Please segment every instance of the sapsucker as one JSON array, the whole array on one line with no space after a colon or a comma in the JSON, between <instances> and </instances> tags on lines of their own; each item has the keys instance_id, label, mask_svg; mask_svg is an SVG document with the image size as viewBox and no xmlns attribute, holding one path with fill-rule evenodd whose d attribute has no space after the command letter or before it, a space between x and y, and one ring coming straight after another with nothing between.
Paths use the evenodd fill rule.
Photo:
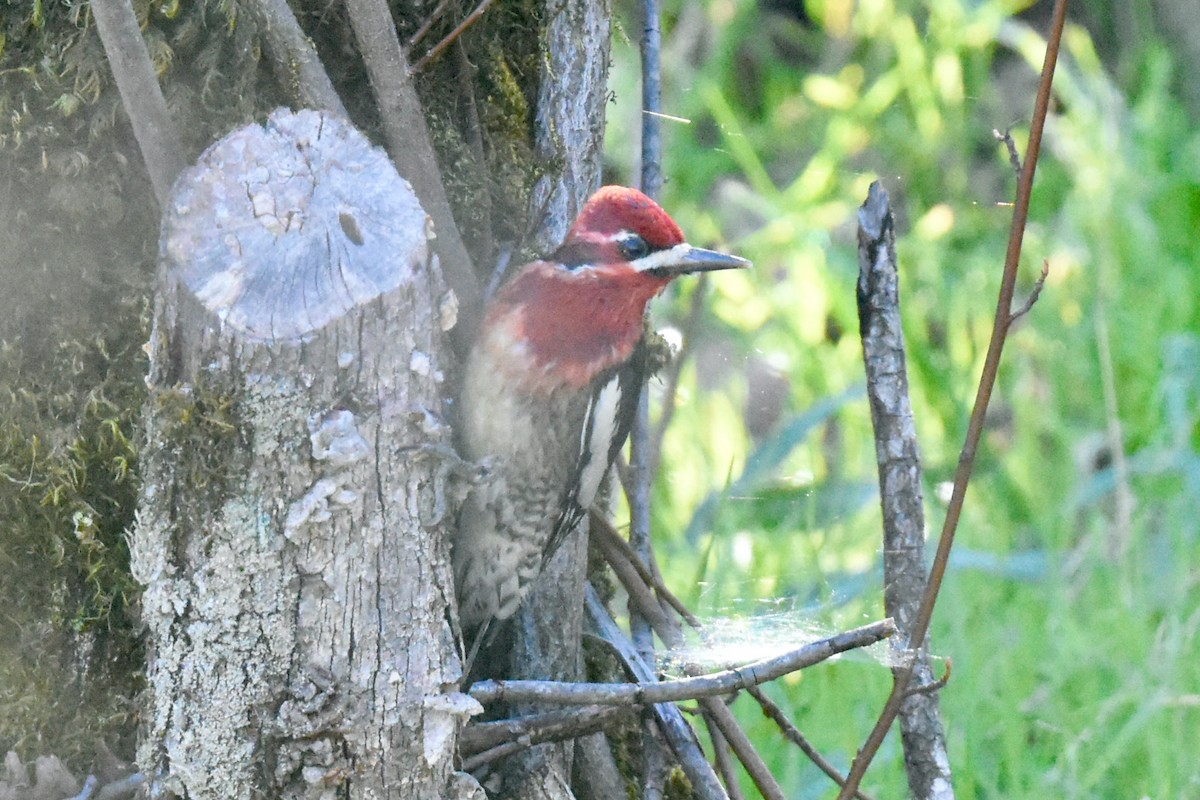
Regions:
<instances>
[{"instance_id":1,"label":"sapsucker","mask_svg":"<svg viewBox=\"0 0 1200 800\"><path fill-rule=\"evenodd\" d=\"M461 620L466 631L478 631L490 621L511 617L552 554L590 506L601 481L628 435L647 368L643 321L647 304L678 275L750 266L745 259L688 245L679 227L661 207L638 190L608 185L590 197L561 246L548 258L522 266L497 292L469 355L460 394L460 448L467 459L488 464L490 475L469 493L461 512L452 555Z\"/></svg>"}]
</instances>

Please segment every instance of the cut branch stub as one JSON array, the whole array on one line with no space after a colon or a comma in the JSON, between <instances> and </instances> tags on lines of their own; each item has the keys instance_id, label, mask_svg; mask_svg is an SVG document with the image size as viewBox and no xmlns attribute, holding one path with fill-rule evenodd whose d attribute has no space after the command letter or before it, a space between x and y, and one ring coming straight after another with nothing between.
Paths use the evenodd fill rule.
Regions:
<instances>
[{"instance_id":1,"label":"cut branch stub","mask_svg":"<svg viewBox=\"0 0 1200 800\"><path fill-rule=\"evenodd\" d=\"M443 466L433 453L447 449L449 428L440 422L443 344L438 310L448 293L428 253L426 215L385 156L339 118L316 112L279 112L265 126L240 129L212 147L178 183L163 224L161 277L151 344L142 494L130 549L134 576L146 586L142 605L149 643L147 708L139 760L153 794L170 793L193 800L326 797L431 799L472 796L469 780L452 776L457 726L480 706L464 694L444 693L461 675L446 612L451 602Z\"/></svg>"},{"instance_id":2,"label":"cut branch stub","mask_svg":"<svg viewBox=\"0 0 1200 800\"><path fill-rule=\"evenodd\" d=\"M427 219L411 189L397 175L387 156L341 119L316 112L273 112L265 127L254 125L238 130L211 146L179 181L164 221L163 254L168 267L221 322L252 339L284 340L302 337L400 285L427 262Z\"/></svg>"}]
</instances>

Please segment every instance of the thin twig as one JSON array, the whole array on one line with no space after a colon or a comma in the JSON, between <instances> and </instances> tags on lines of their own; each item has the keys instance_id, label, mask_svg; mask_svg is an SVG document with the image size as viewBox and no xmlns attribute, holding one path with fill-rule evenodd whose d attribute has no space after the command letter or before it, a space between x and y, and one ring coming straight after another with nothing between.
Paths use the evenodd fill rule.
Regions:
<instances>
[{"instance_id":1,"label":"thin twig","mask_svg":"<svg viewBox=\"0 0 1200 800\"><path fill-rule=\"evenodd\" d=\"M130 120L160 208L165 210L173 182L184 167L184 157L180 138L168 110L130 0L93 0L91 8L105 53L116 82L125 110Z\"/></svg>"},{"instance_id":2,"label":"thin twig","mask_svg":"<svg viewBox=\"0 0 1200 800\"><path fill-rule=\"evenodd\" d=\"M952 494L927 588L910 642L918 645L924 641L947 566L992 391L997 377L1000 359L1008 331L1018 266L1042 136L1049 104L1054 71L1065 20L1067 0L1056 0L1031 127L1028 152L1018 187L1003 275L992 333L964 445L956 472ZM847 800L854 794L898 713L913 673L910 667L896 675L892 691L874 728L856 757L838 800Z\"/></svg>"},{"instance_id":3,"label":"thin twig","mask_svg":"<svg viewBox=\"0 0 1200 800\"><path fill-rule=\"evenodd\" d=\"M292 103L299 107L330 111L348 119L349 115L341 101L310 40L301 28L286 0L252 0L242 6L250 13L262 35L281 89L287 94Z\"/></svg>"},{"instance_id":4,"label":"thin twig","mask_svg":"<svg viewBox=\"0 0 1200 800\"><path fill-rule=\"evenodd\" d=\"M694 732L676 704L656 704L651 709L659 726L700 800L728 800L728 796L700 747ZM600 638L609 644L635 679L642 682L656 679L656 673L650 664L646 663L612 618L589 584L585 589L587 615L592 627Z\"/></svg>"},{"instance_id":5,"label":"thin twig","mask_svg":"<svg viewBox=\"0 0 1200 800\"><path fill-rule=\"evenodd\" d=\"M420 59L412 67L412 73L419 73L441 54L449 45L453 43L470 27L479 20L495 0L482 0L476 8L457 26L444 38L435 45Z\"/></svg>"},{"instance_id":6,"label":"thin twig","mask_svg":"<svg viewBox=\"0 0 1200 800\"><path fill-rule=\"evenodd\" d=\"M662 582L660 578L638 558L627 541L621 536L607 519L593 509L590 520L594 539L605 558L613 567L622 583L631 594L638 591L637 585L630 591L629 584L639 584L653 589L659 600L674 610L691 626L697 629L702 627L700 621ZM670 641L660 631L660 637L666 642ZM636 581L629 577L630 572L637 577Z\"/></svg>"},{"instance_id":7,"label":"thin twig","mask_svg":"<svg viewBox=\"0 0 1200 800\"><path fill-rule=\"evenodd\" d=\"M748 687L747 691L759 704L765 716L774 721L787 738L791 741L823 772L840 787L845 785L845 778L807 739L803 734L791 721L781 707L769 698L761 687ZM858 790L854 796L859 800L873 800L870 796Z\"/></svg>"},{"instance_id":8,"label":"thin twig","mask_svg":"<svg viewBox=\"0 0 1200 800\"><path fill-rule=\"evenodd\" d=\"M650 535L651 487L654 476L654 457L650 427L649 390L642 385L631 435L631 454L630 459L632 490L628 495L631 516L629 545L635 555L633 562L647 567L652 557ZM661 32L659 0L642 0L643 32L641 43L642 112L657 112L661 104ZM660 121L653 113L643 113L641 131L642 142L640 187L651 199L660 199L662 181ZM661 605L643 602L645 616L636 608L630 608L630 626L633 640L645 659L654 659L654 640L649 628L653 625L658 628L661 638L666 621L648 618L656 609L661 612ZM660 754L648 755L647 763L662 759ZM644 789L648 793L656 791L657 787L648 784ZM648 740L647 747L656 747L657 740Z\"/></svg>"},{"instance_id":9,"label":"thin twig","mask_svg":"<svg viewBox=\"0 0 1200 800\"><path fill-rule=\"evenodd\" d=\"M653 199L658 199L662 189L661 104L661 16L659 0L642 0L644 28L640 43L642 71L641 179L641 190Z\"/></svg>"},{"instance_id":10,"label":"thin twig","mask_svg":"<svg viewBox=\"0 0 1200 800\"><path fill-rule=\"evenodd\" d=\"M531 742L518 739L500 744L488 749L464 758L461 765L461 770L465 772L475 772L487 765L533 746Z\"/></svg>"},{"instance_id":11,"label":"thin twig","mask_svg":"<svg viewBox=\"0 0 1200 800\"><path fill-rule=\"evenodd\" d=\"M614 573L629 595L630 604L630 613L638 613L660 637L665 642L670 642L675 625L638 570L639 560L628 558L626 553L613 547L603 534L596 536L597 543Z\"/></svg>"},{"instance_id":12,"label":"thin twig","mask_svg":"<svg viewBox=\"0 0 1200 800\"><path fill-rule=\"evenodd\" d=\"M347 0L346 7L378 104L388 145L388 151L402 176L408 180L434 222L436 236L434 244L441 257L442 269L458 300L460 324L455 328L456 341L464 345L473 338L473 326L478 323L478 310L481 300L480 289L471 260L453 216L421 104L410 76L389 8L384 0Z\"/></svg>"},{"instance_id":13,"label":"thin twig","mask_svg":"<svg viewBox=\"0 0 1200 800\"><path fill-rule=\"evenodd\" d=\"M1031 310L1039 298L1049 273L1049 265L1048 260L1044 260L1041 272L1029 296L1021 307L1009 316L1007 324L1010 326Z\"/></svg>"},{"instance_id":14,"label":"thin twig","mask_svg":"<svg viewBox=\"0 0 1200 800\"><path fill-rule=\"evenodd\" d=\"M939 691L946 686L951 677L952 671L952 659L947 658L945 662L945 668L942 677L934 681L918 686L908 688L905 695L906 699L914 695L929 694Z\"/></svg>"},{"instance_id":15,"label":"thin twig","mask_svg":"<svg viewBox=\"0 0 1200 800\"><path fill-rule=\"evenodd\" d=\"M731 800L745 800L740 788L735 764L731 755L728 743L713 719L709 715L705 715L704 719L713 748L716 764Z\"/></svg>"},{"instance_id":16,"label":"thin twig","mask_svg":"<svg viewBox=\"0 0 1200 800\"><path fill-rule=\"evenodd\" d=\"M1015 174L1019 177L1022 172L1022 165L1019 153L1015 141L1011 135L1011 130L1007 129L1002 133L997 129L993 129L993 136L999 141L1003 143L1006 147L1011 165Z\"/></svg>"},{"instance_id":17,"label":"thin twig","mask_svg":"<svg viewBox=\"0 0 1200 800\"><path fill-rule=\"evenodd\" d=\"M459 738L460 753L467 758L509 742L525 742L525 747L545 742L572 739L610 727L620 721L629 718L633 711L627 707L615 706L585 706L557 710L515 718L470 724L463 729Z\"/></svg>"},{"instance_id":18,"label":"thin twig","mask_svg":"<svg viewBox=\"0 0 1200 800\"><path fill-rule=\"evenodd\" d=\"M445 12L451 4L452 0L441 0L431 13L408 40L406 45L410 52L428 33Z\"/></svg>"},{"instance_id":19,"label":"thin twig","mask_svg":"<svg viewBox=\"0 0 1200 800\"><path fill-rule=\"evenodd\" d=\"M701 706L707 720L711 719L724 737L732 750L747 771L764 800L785 800L785 796L780 786L742 728L737 723L730 709L717 698L701 699Z\"/></svg>"},{"instance_id":20,"label":"thin twig","mask_svg":"<svg viewBox=\"0 0 1200 800\"><path fill-rule=\"evenodd\" d=\"M595 704L608 705L647 705L720 695L772 680L819 663L843 652L869 646L889 637L896 631L892 619L885 619L806 644L780 655L716 673L662 682L616 683L579 683L525 680L485 680L472 685L468 693L480 703L509 702L545 702L569 705Z\"/></svg>"}]
</instances>

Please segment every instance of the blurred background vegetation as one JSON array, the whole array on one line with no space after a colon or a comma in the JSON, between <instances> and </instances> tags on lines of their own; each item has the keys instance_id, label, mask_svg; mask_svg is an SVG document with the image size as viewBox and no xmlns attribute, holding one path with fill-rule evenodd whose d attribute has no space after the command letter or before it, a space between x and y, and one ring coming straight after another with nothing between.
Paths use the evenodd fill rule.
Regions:
<instances>
[{"instance_id":1,"label":"blurred background vegetation","mask_svg":"<svg viewBox=\"0 0 1200 800\"><path fill-rule=\"evenodd\" d=\"M926 472L927 524L936 540L985 350L1001 272L1016 176L992 131L1009 129L1024 148L1051 4L985 0L759 2L712 0L702 3L668 2L664 38L664 113L665 203L694 242L720 242L756 262L753 272L712 279L700 320L689 323L691 286L659 309L659 325L694 331L655 495L656 550L672 586L720 626L740 655L814 631L854 625L881 614L880 520L867 403L853 392L827 422L812 418L814 405L864 383L855 306L857 208L876 178L890 191L898 218L902 300L911 381ZM942 701L958 798L1200 796L1200 570L1200 286L1200 137L1192 71L1200 14L1182 4L1113 4L1072 2L1024 252L1019 301L1047 260L1051 271L1041 301L1012 334L932 636L935 655L953 659L954 671ZM855 656L770 687L818 746L844 770L873 723L891 682L880 662ZM639 114L638 19L630 6L615 44L608 154L613 181L636 182ZM793 797L832 797L831 785L745 700L736 706ZM898 735L891 735L864 786L879 797L897 797L904 782Z\"/></svg>"}]
</instances>

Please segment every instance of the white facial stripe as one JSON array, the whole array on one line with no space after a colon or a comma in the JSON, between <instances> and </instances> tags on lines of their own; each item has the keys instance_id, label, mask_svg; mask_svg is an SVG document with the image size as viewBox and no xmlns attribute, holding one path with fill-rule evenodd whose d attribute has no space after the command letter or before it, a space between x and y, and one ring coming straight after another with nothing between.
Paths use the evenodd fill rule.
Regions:
<instances>
[{"instance_id":1,"label":"white facial stripe","mask_svg":"<svg viewBox=\"0 0 1200 800\"><path fill-rule=\"evenodd\" d=\"M681 243L668 249L655 252L631 262L632 266L639 272L677 265L693 248L688 243Z\"/></svg>"}]
</instances>

